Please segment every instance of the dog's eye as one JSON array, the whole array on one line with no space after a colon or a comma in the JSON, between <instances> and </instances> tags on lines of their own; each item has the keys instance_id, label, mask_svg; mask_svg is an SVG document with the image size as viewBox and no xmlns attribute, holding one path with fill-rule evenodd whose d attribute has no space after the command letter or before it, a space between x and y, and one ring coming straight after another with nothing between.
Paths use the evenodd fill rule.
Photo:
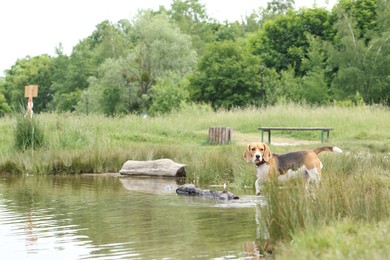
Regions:
<instances>
[{"instance_id":1,"label":"dog's eye","mask_svg":"<svg viewBox=\"0 0 390 260\"><path fill-rule=\"evenodd\" d=\"M257 149L255 148L250 149L253 151L254 151Z\"/></svg>"},{"instance_id":2,"label":"dog's eye","mask_svg":"<svg viewBox=\"0 0 390 260\"><path fill-rule=\"evenodd\" d=\"M260 151L264 151L264 149L262 148L260 148Z\"/></svg>"}]
</instances>

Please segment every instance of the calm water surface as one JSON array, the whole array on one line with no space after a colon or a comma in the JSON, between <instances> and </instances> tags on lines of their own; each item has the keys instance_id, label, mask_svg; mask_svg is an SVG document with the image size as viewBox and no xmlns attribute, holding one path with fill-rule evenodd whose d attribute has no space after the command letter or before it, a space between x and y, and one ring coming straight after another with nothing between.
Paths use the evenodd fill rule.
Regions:
<instances>
[{"instance_id":1,"label":"calm water surface","mask_svg":"<svg viewBox=\"0 0 390 260\"><path fill-rule=\"evenodd\" d=\"M177 184L175 180L164 180L136 179L101 176L32 176L18 177L0 176L0 240L1 254L12 259L162 259L257 259L258 251L254 244L258 236L258 209L262 203L261 198L250 195L251 191L234 191L241 200L229 201L208 200L192 197L179 196L173 191Z\"/></svg>"}]
</instances>

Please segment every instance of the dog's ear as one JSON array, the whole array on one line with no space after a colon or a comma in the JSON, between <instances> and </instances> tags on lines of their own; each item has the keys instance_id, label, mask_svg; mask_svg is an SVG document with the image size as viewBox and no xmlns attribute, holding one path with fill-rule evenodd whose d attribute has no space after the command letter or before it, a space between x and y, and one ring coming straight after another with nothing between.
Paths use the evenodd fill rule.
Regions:
<instances>
[{"instance_id":1,"label":"dog's ear","mask_svg":"<svg viewBox=\"0 0 390 260\"><path fill-rule=\"evenodd\" d=\"M264 144L264 153L263 155L264 161L269 162L270 158L272 157L272 152L271 152L269 147L267 146L269 145Z\"/></svg>"},{"instance_id":2,"label":"dog's ear","mask_svg":"<svg viewBox=\"0 0 390 260\"><path fill-rule=\"evenodd\" d=\"M250 143L247 148L244 152L243 155L244 159L246 162L250 162L251 158Z\"/></svg>"}]
</instances>

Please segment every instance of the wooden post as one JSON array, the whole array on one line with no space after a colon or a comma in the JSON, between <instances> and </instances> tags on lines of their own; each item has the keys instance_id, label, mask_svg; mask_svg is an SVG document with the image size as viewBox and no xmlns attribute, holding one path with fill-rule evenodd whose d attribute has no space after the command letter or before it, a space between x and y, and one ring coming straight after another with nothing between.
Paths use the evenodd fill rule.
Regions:
<instances>
[{"instance_id":1,"label":"wooden post","mask_svg":"<svg viewBox=\"0 0 390 260\"><path fill-rule=\"evenodd\" d=\"M33 111L33 97L37 97L38 91L38 85L27 85L29 86L25 86L25 97L28 98L27 109L26 117L28 115L30 119L32 119Z\"/></svg>"},{"instance_id":2,"label":"wooden post","mask_svg":"<svg viewBox=\"0 0 390 260\"><path fill-rule=\"evenodd\" d=\"M232 129L229 127L210 127L209 129L209 133L208 138L209 142L215 144L222 144L230 142L231 140L232 133Z\"/></svg>"}]
</instances>

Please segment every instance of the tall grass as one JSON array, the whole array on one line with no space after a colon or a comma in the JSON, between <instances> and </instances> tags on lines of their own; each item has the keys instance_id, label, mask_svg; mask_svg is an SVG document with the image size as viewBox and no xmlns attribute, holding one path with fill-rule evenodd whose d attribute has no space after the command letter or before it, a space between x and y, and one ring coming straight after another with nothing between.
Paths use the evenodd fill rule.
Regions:
<instances>
[{"instance_id":1,"label":"tall grass","mask_svg":"<svg viewBox=\"0 0 390 260\"><path fill-rule=\"evenodd\" d=\"M14 130L14 134L15 146L16 150L25 151L29 149L36 149L40 148L43 144L44 140L44 135L43 130L37 119L33 118L28 118L21 114L16 115L16 126Z\"/></svg>"},{"instance_id":2,"label":"tall grass","mask_svg":"<svg viewBox=\"0 0 390 260\"><path fill-rule=\"evenodd\" d=\"M265 193L268 198L268 207L264 207L263 215L267 217L267 230L273 243L283 241L288 243L295 239L295 235L307 229L321 228L345 219L359 223L374 223L388 220L390 216L390 188L388 184L390 180L390 156L381 154L371 155L354 154L334 155L323 158L324 164L327 165L323 173L323 179L319 187L309 192L305 190L302 180L298 179L281 185L275 182L266 183Z\"/></svg>"},{"instance_id":3,"label":"tall grass","mask_svg":"<svg viewBox=\"0 0 390 260\"><path fill-rule=\"evenodd\" d=\"M177 112L163 116L143 118L137 115L131 115L113 118L100 115L78 115L69 113L59 114L44 114L34 115L45 135L45 141L39 150L31 154L14 149L14 130L18 120L14 117L0 118L0 171L7 172L12 168L18 169L17 172L46 174L70 171L70 173L91 172L118 171L124 162L129 159L154 159L167 157L187 164L189 177L195 181L204 182L228 180L240 185L252 186L254 176L247 173L253 171L251 166L242 163L242 152L247 142L261 139L257 127L264 126L327 126L335 128L331 135L331 143L340 146L343 150L355 152L387 153L390 148L390 129L389 109L385 107L368 107L342 108L333 106L327 107L314 107L291 104L262 108L251 108L228 111L213 111L207 106L188 106ZM208 128L213 126L227 126L233 129L232 142L228 145L214 146L207 143ZM320 141L317 133L303 132L285 132L273 134L275 139L280 136L307 140ZM297 147L272 147L273 152L283 152L291 149L310 148L319 144Z\"/></svg>"}]
</instances>

